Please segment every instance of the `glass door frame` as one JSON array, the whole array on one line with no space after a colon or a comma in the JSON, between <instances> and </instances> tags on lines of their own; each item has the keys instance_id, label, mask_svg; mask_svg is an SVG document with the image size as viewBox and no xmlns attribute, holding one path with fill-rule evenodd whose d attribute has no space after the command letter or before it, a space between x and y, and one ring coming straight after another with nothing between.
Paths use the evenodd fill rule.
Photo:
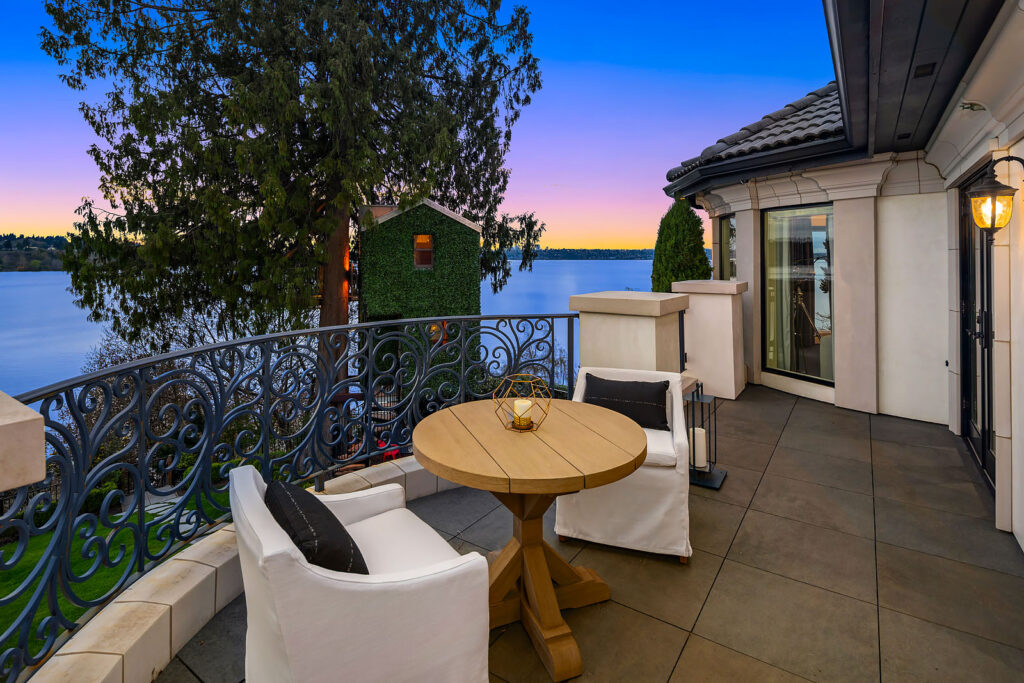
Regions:
<instances>
[{"instance_id":1,"label":"glass door frame","mask_svg":"<svg viewBox=\"0 0 1024 683\"><path fill-rule=\"evenodd\" d=\"M829 387L835 387L835 381L818 377L771 367L768 364L766 321L767 305L767 293L766 250L767 234L766 215L774 211L798 209L812 209L826 207L833 209L832 220L832 233L829 237L834 250L834 234L836 227L834 221L834 202L817 202L816 203L802 204L765 208L759 211L760 227L760 280L761 284L760 303L760 363L762 372ZM834 298L830 293L830 313L833 323L835 318L834 303ZM835 256L834 252L829 254L831 259L830 268L834 269ZM834 326L831 333L834 335Z\"/></svg>"},{"instance_id":2,"label":"glass door frame","mask_svg":"<svg viewBox=\"0 0 1024 683\"><path fill-rule=\"evenodd\" d=\"M975 225L965 192L981 174L980 170L968 177L959 187L958 218L959 222L960 332L961 426L961 435L986 484L994 490L995 472L995 441L993 423L993 386L992 266L992 243ZM976 248L979 256L976 263L975 256Z\"/></svg>"}]
</instances>

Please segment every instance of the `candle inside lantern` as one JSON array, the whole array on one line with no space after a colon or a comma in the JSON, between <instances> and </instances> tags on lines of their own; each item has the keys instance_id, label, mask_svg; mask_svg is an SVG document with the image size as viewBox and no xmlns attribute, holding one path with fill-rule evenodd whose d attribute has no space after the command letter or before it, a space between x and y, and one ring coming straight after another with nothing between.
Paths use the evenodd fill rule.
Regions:
<instances>
[{"instance_id":1,"label":"candle inside lantern","mask_svg":"<svg viewBox=\"0 0 1024 683\"><path fill-rule=\"evenodd\" d=\"M694 468L707 471L708 467L708 457L710 450L710 432L700 427L696 427L689 430L690 439L693 446L693 457L692 464Z\"/></svg>"},{"instance_id":2,"label":"candle inside lantern","mask_svg":"<svg viewBox=\"0 0 1024 683\"><path fill-rule=\"evenodd\" d=\"M524 429L530 427L532 421L531 417L532 401L525 399L516 399L513 404L513 423L516 428Z\"/></svg>"}]
</instances>

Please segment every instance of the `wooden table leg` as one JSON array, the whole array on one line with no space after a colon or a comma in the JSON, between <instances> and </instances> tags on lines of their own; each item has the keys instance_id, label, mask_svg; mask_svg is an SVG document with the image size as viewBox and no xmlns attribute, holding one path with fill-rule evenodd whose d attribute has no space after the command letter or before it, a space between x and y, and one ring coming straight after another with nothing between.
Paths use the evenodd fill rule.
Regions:
<instances>
[{"instance_id":1,"label":"wooden table leg","mask_svg":"<svg viewBox=\"0 0 1024 683\"><path fill-rule=\"evenodd\" d=\"M496 494L497 498L512 511L514 518L513 537L503 550L492 557L490 568L490 601L491 629L520 619L552 679L558 682L580 675L582 671L582 662L577 644L561 614L560 609L579 607L610 599L610 591L606 583L590 569L571 566L543 540L543 516L555 496L532 494Z\"/></svg>"}]
</instances>

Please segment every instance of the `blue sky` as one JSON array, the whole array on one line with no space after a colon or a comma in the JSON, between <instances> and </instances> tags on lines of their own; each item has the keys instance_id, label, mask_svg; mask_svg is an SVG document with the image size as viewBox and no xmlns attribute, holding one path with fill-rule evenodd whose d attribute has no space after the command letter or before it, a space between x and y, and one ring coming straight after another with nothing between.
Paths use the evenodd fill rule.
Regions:
<instances>
[{"instance_id":1,"label":"blue sky","mask_svg":"<svg viewBox=\"0 0 1024 683\"><path fill-rule=\"evenodd\" d=\"M666 170L730 133L835 78L820 0L799 0L788 2L581 2L573 1L526 2L545 84L516 127L508 163L513 172L505 207L509 211L534 210L549 226L544 242L548 246L596 247L603 246L653 247L658 219L669 203L661 190ZM82 196L96 196L96 171L84 152L95 139L76 108L81 96L59 82L56 65L38 48L38 29L48 21L40 1L10 0L0 32L0 83L6 104L0 110L0 232L61 233L69 231Z\"/></svg>"}]
</instances>

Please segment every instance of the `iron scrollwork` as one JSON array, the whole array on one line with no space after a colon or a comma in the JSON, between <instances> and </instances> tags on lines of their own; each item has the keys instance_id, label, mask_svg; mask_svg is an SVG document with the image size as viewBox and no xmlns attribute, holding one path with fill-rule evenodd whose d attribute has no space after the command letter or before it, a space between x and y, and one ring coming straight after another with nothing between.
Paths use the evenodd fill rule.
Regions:
<instances>
[{"instance_id":1,"label":"iron scrollwork","mask_svg":"<svg viewBox=\"0 0 1024 683\"><path fill-rule=\"evenodd\" d=\"M87 619L135 579L193 539L229 521L228 472L239 465L252 464L268 479L321 483L325 476L390 454L410 452L413 427L426 416L453 403L487 398L504 375L527 372L548 379L556 397L572 395L574 314L534 316L479 316L389 321L269 335L171 353L100 371L19 396L20 402L36 406L45 420L47 479L0 495L0 676L10 682L26 676ZM556 325L565 323L568 346L556 344Z\"/></svg>"}]
</instances>

